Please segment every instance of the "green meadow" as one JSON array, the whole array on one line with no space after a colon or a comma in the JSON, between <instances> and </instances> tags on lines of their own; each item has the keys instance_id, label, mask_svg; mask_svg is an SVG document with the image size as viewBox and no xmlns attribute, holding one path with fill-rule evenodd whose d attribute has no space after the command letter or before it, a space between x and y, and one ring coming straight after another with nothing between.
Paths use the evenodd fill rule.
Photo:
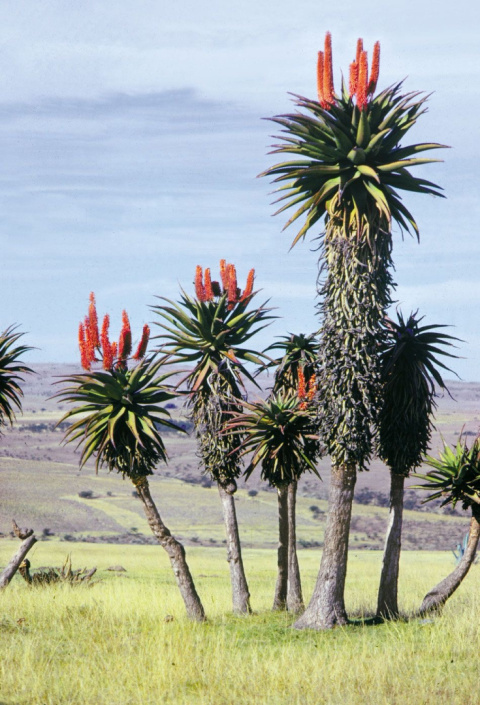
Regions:
<instances>
[{"instance_id":1,"label":"green meadow","mask_svg":"<svg viewBox=\"0 0 480 705\"><path fill-rule=\"evenodd\" d=\"M0 702L6 705L132 705L166 703L207 703L212 705L254 703L274 705L304 703L391 705L445 703L462 705L478 703L479 662L476 657L480 611L480 570L476 565L440 616L373 626L363 625L362 618L374 609L381 556L378 551L351 551L346 596L348 612L358 619L357 625L322 633L292 630L292 616L270 612L275 578L275 551L251 548L244 551L254 614L243 618L230 614L230 589L228 568L223 548L189 547L186 553L208 616L207 624L188 623L166 555L158 546L106 545L50 541L37 543L29 555L35 565L61 565L69 549L74 568L97 565L97 582L89 587L50 586L31 589L18 575L0 597ZM453 567L453 556L446 552L409 552L402 554L400 607L407 615L417 608L425 592ZM312 591L320 556L318 550L299 551L306 599ZM0 543L0 563L4 565L17 545L13 540ZM127 572L108 572L108 566L121 564Z\"/></svg>"}]
</instances>

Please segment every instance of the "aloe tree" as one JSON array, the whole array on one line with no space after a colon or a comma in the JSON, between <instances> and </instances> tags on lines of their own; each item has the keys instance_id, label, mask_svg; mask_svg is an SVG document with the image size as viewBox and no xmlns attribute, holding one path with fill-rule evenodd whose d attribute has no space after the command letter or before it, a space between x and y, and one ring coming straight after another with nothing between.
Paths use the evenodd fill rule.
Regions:
<instances>
[{"instance_id":1,"label":"aloe tree","mask_svg":"<svg viewBox=\"0 0 480 705\"><path fill-rule=\"evenodd\" d=\"M279 542L277 554L277 578L273 606L273 610L282 610L286 608L290 611L297 612L303 611L304 607L296 548L296 522L295 518L297 485L297 478L292 477L290 481L277 484L266 478L277 489L279 528ZM283 356L269 362L266 367L276 366L272 394L294 392L300 399L300 404L311 409L316 391L316 370L318 359L318 342L313 334L292 334L282 337L264 352L281 351ZM319 445L314 455L320 456Z\"/></svg>"},{"instance_id":2,"label":"aloe tree","mask_svg":"<svg viewBox=\"0 0 480 705\"><path fill-rule=\"evenodd\" d=\"M196 621L204 621L205 614L186 561L185 551L181 543L174 538L162 520L150 492L148 479L159 462L167 462L167 452L159 430L160 425L180 430L170 419L170 414L163 404L177 395L164 384L171 373L161 374L161 361L155 362L145 357L150 331L148 326L144 326L142 337L132 357L132 335L127 313L123 311L123 323L118 343L109 341L109 315L104 316L101 333L99 332L95 302L93 293L90 298L89 314L79 328L79 342L82 366L86 372L63 378L64 388L55 396L60 400L74 405L62 418L59 423L74 419L64 435L64 442L76 442L82 449L79 463L82 468L90 458L95 458L96 471L105 465L109 471L116 471L131 480L142 502L149 525L155 537L168 554L189 618ZM97 363L102 363L102 369L91 369Z\"/></svg>"},{"instance_id":3,"label":"aloe tree","mask_svg":"<svg viewBox=\"0 0 480 705\"><path fill-rule=\"evenodd\" d=\"M195 281L195 299L183 291L179 303L163 299L166 303L152 308L163 320L157 324L163 329L161 351L166 352L171 363L194 363L183 381L187 386L189 404L197 438L202 469L217 483L221 499L226 533L234 612L250 613L250 595L243 565L234 498L242 468L238 443L230 436L223 433L225 425L233 412L241 411L242 398L245 394L244 379L256 384L244 363L249 362L259 365L263 362L260 354L244 345L271 317L265 304L256 309L249 306L253 297L254 269L249 272L244 292L238 288L235 266L221 259L220 266L221 281L212 281L210 271L197 266Z\"/></svg>"},{"instance_id":4,"label":"aloe tree","mask_svg":"<svg viewBox=\"0 0 480 705\"><path fill-rule=\"evenodd\" d=\"M480 437L476 438L470 449L460 436L455 448L451 448L444 444L444 448L438 459L428 456L425 463L434 469L425 475L417 474L415 477L425 481L421 485L416 485L414 489L423 489L431 492L424 502L442 498L441 506L452 505L454 508L459 501L464 510L471 510L471 519L466 549L455 569L444 579L425 595L419 611L420 615L435 611L439 611L465 578L474 560L480 536Z\"/></svg>"},{"instance_id":5,"label":"aloe tree","mask_svg":"<svg viewBox=\"0 0 480 705\"><path fill-rule=\"evenodd\" d=\"M382 387L378 421L378 455L390 469L390 520L386 536L377 603L377 617L391 618L398 615L398 582L403 510L404 483L410 472L420 466L429 448L433 427L433 416L436 405L436 384L439 388L447 390L439 369L452 371L438 359L438 355L455 357L442 348L453 345L450 341L458 339L440 332L445 326L433 325L420 325L422 320L414 312L405 320L398 311L398 323L386 317L385 322L386 338L380 353Z\"/></svg>"},{"instance_id":6,"label":"aloe tree","mask_svg":"<svg viewBox=\"0 0 480 705\"><path fill-rule=\"evenodd\" d=\"M30 351L31 347L18 343L23 334L17 331L15 326L10 326L0 333L0 432L6 425L12 425L15 419L15 410L21 411L21 399L23 393L20 385L25 374L34 372L20 360L21 356Z\"/></svg>"},{"instance_id":7,"label":"aloe tree","mask_svg":"<svg viewBox=\"0 0 480 705\"><path fill-rule=\"evenodd\" d=\"M297 483L302 474L308 470L317 473L315 462L321 453L315 426L315 420L309 400L297 391L282 390L254 403L244 403L244 412L236 414L227 427L231 430L239 429L243 439L239 447L242 455L254 453L244 475L248 478L257 466L261 465L261 478L278 489L279 503L279 568L273 609L287 609L294 613L302 612L304 607L296 548L295 500ZM287 507L280 500L286 488Z\"/></svg>"},{"instance_id":8,"label":"aloe tree","mask_svg":"<svg viewBox=\"0 0 480 705\"><path fill-rule=\"evenodd\" d=\"M356 56L350 67L349 85L342 84L340 95L334 91L331 38L327 32L324 52L319 52L317 70L318 101L295 95L296 112L272 118L283 129L282 142L274 147L274 153L294 154L296 159L271 166L263 175L274 176L283 202L277 213L297 205L285 228L304 215L305 221L293 241L292 247L316 224L324 223L319 264L324 277L319 280L321 327L320 335L319 414L321 434L332 460L332 475L324 549L318 579L310 605L295 627L327 628L347 622L344 597L351 509L357 469L365 468L371 455L380 384L380 372L377 351L383 336L382 323L392 295L392 223L418 236L418 225L399 197L400 189L440 196L439 187L410 173L408 168L436 160L416 156L423 151L443 146L429 143L400 146L406 134L425 110L426 96L416 93L402 93L401 81L375 95L379 73L380 45L375 43L370 74L362 40L358 40Z\"/></svg>"}]
</instances>

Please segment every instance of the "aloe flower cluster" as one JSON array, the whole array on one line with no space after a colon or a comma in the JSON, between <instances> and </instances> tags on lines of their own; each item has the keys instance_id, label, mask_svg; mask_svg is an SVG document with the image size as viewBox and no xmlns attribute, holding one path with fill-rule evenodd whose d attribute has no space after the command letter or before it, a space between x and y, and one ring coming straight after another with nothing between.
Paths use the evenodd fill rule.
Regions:
<instances>
[{"instance_id":1,"label":"aloe flower cluster","mask_svg":"<svg viewBox=\"0 0 480 705\"><path fill-rule=\"evenodd\" d=\"M122 326L118 342L110 341L109 334L110 318L107 313L103 319L101 333L99 329L98 318L94 293L90 293L90 300L88 313L83 322L79 323L79 332L78 337L82 368L90 372L92 363L101 361L105 370L111 370L115 368L126 368L129 357L138 361L145 356L150 334L149 326L145 323L140 341L135 352L132 357L132 336L130 322L126 311L122 311Z\"/></svg>"},{"instance_id":2,"label":"aloe flower cluster","mask_svg":"<svg viewBox=\"0 0 480 705\"><path fill-rule=\"evenodd\" d=\"M235 265L227 263L223 258L220 262L220 274L221 282L211 280L211 275L210 268L206 268L204 274L201 266L197 264L195 279L195 289L196 297L199 301L204 302L213 301L215 297L220 297L227 294L228 308L230 311L236 304L249 298L253 292L254 278L255 274L254 269L250 270L247 277L247 281L245 289L242 293L237 283L237 277Z\"/></svg>"}]
</instances>

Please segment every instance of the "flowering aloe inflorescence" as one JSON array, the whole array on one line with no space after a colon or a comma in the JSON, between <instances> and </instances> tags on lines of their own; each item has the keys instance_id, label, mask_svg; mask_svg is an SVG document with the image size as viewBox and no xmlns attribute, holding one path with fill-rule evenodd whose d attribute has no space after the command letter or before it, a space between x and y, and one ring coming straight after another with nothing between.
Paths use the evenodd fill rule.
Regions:
<instances>
[{"instance_id":1,"label":"flowering aloe inflorescence","mask_svg":"<svg viewBox=\"0 0 480 705\"><path fill-rule=\"evenodd\" d=\"M128 359L132 352L132 336L130 322L126 311L122 311L122 326L118 343L109 339L110 318L107 313L103 319L101 332L99 332L98 318L94 293L90 293L89 313L79 325L79 345L82 367L89 372L93 362L102 361L104 370L110 370L116 367L126 367ZM140 341L132 358L138 361L145 356L150 334L149 326L145 323Z\"/></svg>"},{"instance_id":2,"label":"flowering aloe inflorescence","mask_svg":"<svg viewBox=\"0 0 480 705\"><path fill-rule=\"evenodd\" d=\"M334 91L331 38L327 32L324 51L319 53L317 67L317 81L318 101L295 95L295 104L309 113L296 112L271 118L287 133L283 144L276 145L272 153L290 153L298 155L299 159L278 164L266 170L262 175L276 176L275 182L283 184L277 189L283 193L277 201L286 201L277 214L297 204L301 204L288 221L285 228L305 213L307 220L293 241L292 246L323 216L339 215L352 235L368 240L372 216L388 231L393 219L402 228L419 234L417 223L402 203L398 190L405 190L442 196L440 187L424 179L412 176L409 167L440 160L417 157L418 153L445 146L437 143L424 143L401 147L400 141L426 109L424 105L427 97L419 92L400 93L402 81L375 95L380 65L380 43L375 42L371 69L369 73L367 52L363 48L363 40L358 40L355 60L351 63L348 88L343 81L340 95Z\"/></svg>"}]
</instances>

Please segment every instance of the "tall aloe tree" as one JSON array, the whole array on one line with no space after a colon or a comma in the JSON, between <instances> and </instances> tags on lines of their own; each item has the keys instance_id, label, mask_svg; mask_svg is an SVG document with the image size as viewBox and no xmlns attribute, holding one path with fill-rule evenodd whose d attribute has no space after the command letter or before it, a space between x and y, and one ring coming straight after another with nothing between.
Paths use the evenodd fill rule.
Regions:
<instances>
[{"instance_id":1,"label":"tall aloe tree","mask_svg":"<svg viewBox=\"0 0 480 705\"><path fill-rule=\"evenodd\" d=\"M16 410L21 411L21 400L23 393L20 385L24 374L33 373L33 370L23 363L20 358L32 348L18 342L24 334L17 331L15 326L10 326L0 333L0 434L3 427L14 424Z\"/></svg>"},{"instance_id":2,"label":"tall aloe tree","mask_svg":"<svg viewBox=\"0 0 480 705\"><path fill-rule=\"evenodd\" d=\"M243 413L235 414L234 420L227 427L232 430L239 429L243 439L240 446L242 454L253 453L250 463L245 472L247 479L257 466L261 465L261 478L277 489L279 501L279 529L278 572L273 609L287 609L295 614L303 611L304 607L296 546L295 500L297 483L302 474L308 470L317 473L315 462L321 453L315 426L315 420L309 400L294 390L282 390L254 403L244 403Z\"/></svg>"},{"instance_id":3,"label":"tall aloe tree","mask_svg":"<svg viewBox=\"0 0 480 705\"><path fill-rule=\"evenodd\" d=\"M459 501L465 511L470 509L472 514L466 548L464 554L454 570L444 579L425 595L419 611L421 615L434 611L439 611L465 578L474 560L480 536L480 437L476 438L470 449L460 436L455 448L445 446L438 459L428 456L425 463L434 469L425 475L419 474L415 476L425 482L414 488L421 489L431 492L424 502L442 498L441 506L451 504L454 508Z\"/></svg>"},{"instance_id":4,"label":"tall aloe tree","mask_svg":"<svg viewBox=\"0 0 480 705\"><path fill-rule=\"evenodd\" d=\"M275 146L274 153L295 154L295 160L280 163L266 170L263 175L274 176L284 203L276 213L298 206L285 227L305 215L305 221L293 241L292 247L316 224L323 221L325 230L321 241L320 266L325 276L320 281L321 342L319 388L319 411L322 435L332 459L330 502L322 561L313 598L296 627L327 628L347 622L344 599L351 507L357 471L366 465L372 452L372 427L376 419L380 374L377 348L383 334L381 324L392 297L392 223L418 236L418 225L400 199L399 190L441 195L439 187L410 173L409 168L435 160L417 156L420 152L438 148L443 145L427 143L402 146L401 142L425 110L426 97L418 93L402 93L402 82L375 94L379 75L380 45L375 43L370 73L362 40L358 40L356 56L350 67L349 85L342 84L340 95L334 91L331 38L327 32L324 52L319 52L317 70L318 101L295 95L297 112L272 118L283 130L282 143Z\"/></svg>"},{"instance_id":5,"label":"tall aloe tree","mask_svg":"<svg viewBox=\"0 0 480 705\"><path fill-rule=\"evenodd\" d=\"M142 502L149 525L155 537L168 554L189 618L196 621L204 621L205 613L186 561L185 551L181 543L174 538L162 520L150 492L148 479L159 462L167 462L167 454L163 440L158 429L160 424L180 430L170 419L170 415L164 404L176 395L164 382L171 374L161 374L161 361L157 362L144 358L150 332L148 326L144 326L142 337L132 357L132 335L127 313L123 311L123 323L118 343L109 341L109 315L104 317L100 334L94 297L91 293L89 314L79 328L79 342L82 366L86 372L67 377L62 381L66 386L56 395L58 399L75 405L62 418L59 423L73 419L64 436L64 442L76 442L82 449L79 463L82 468L90 457L95 458L96 470L105 465L109 471L121 473L132 481ZM103 369L91 369L97 363L102 363Z\"/></svg>"},{"instance_id":6,"label":"tall aloe tree","mask_svg":"<svg viewBox=\"0 0 480 705\"><path fill-rule=\"evenodd\" d=\"M242 469L238 444L230 435L222 433L233 412L240 412L245 378L256 384L244 363L262 364L260 354L244 346L250 338L264 326L264 322L271 317L265 304L256 309L249 307L253 297L254 269L249 272L244 292L238 288L235 266L220 260L220 281L212 281L210 271L197 267L195 281L195 299L183 291L180 302L176 303L165 299L166 303L152 308L163 320L157 324L163 329L161 351L167 353L171 363L194 363L183 381L187 387L191 416L195 427L202 467L217 483L221 499L226 532L234 612L250 613L250 595L243 565L234 497L237 487L236 481Z\"/></svg>"},{"instance_id":7,"label":"tall aloe tree","mask_svg":"<svg viewBox=\"0 0 480 705\"><path fill-rule=\"evenodd\" d=\"M296 496L298 479L292 476L288 482L284 481L276 484L266 478L277 490L279 525L279 544L277 554L277 562L278 570L273 607L274 611L286 609L293 612L303 611L304 607L296 548ZM313 334L307 335L300 333L282 337L264 352L282 352L283 356L269 362L266 367L276 366L272 393L268 400L273 402L272 395L294 393L301 399L300 404L304 407L312 408L316 389L316 375L318 360L318 342ZM314 455L320 456L319 446ZM263 470L264 475L268 464Z\"/></svg>"},{"instance_id":8,"label":"tall aloe tree","mask_svg":"<svg viewBox=\"0 0 480 705\"><path fill-rule=\"evenodd\" d=\"M420 325L422 320L413 312L406 320L398 311L398 323L386 317L385 322L386 337L380 354L382 388L378 422L378 454L390 469L390 519L386 537L377 604L377 616L389 618L398 616L398 581L403 512L404 483L410 472L420 466L429 448L433 427L433 416L436 406L436 385L442 389L447 390L440 369L451 371L437 356L456 357L445 350L456 339L439 331L446 326L432 325Z\"/></svg>"}]
</instances>

